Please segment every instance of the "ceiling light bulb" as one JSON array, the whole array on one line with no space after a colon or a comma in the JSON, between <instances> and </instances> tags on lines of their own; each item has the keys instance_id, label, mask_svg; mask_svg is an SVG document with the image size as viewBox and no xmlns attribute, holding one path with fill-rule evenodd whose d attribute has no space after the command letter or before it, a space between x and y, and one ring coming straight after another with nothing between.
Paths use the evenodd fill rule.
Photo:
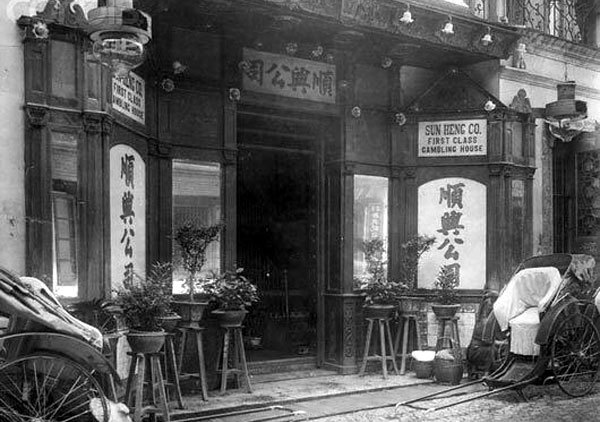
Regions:
<instances>
[{"instance_id":1,"label":"ceiling light bulb","mask_svg":"<svg viewBox=\"0 0 600 422\"><path fill-rule=\"evenodd\" d=\"M491 31L489 27L487 28L487 32L481 39L481 43L485 46L487 46L493 42L492 36L491 35Z\"/></svg>"},{"instance_id":2,"label":"ceiling light bulb","mask_svg":"<svg viewBox=\"0 0 600 422\"><path fill-rule=\"evenodd\" d=\"M400 19L399 19L401 23L408 24L414 22L413 18L412 20L412 15L409 9L409 7L407 7L406 11L405 11Z\"/></svg>"},{"instance_id":3,"label":"ceiling light bulb","mask_svg":"<svg viewBox=\"0 0 600 422\"><path fill-rule=\"evenodd\" d=\"M442 33L448 35L454 35L454 25L452 22L452 18L453 17L449 16L447 21L442 29Z\"/></svg>"}]
</instances>

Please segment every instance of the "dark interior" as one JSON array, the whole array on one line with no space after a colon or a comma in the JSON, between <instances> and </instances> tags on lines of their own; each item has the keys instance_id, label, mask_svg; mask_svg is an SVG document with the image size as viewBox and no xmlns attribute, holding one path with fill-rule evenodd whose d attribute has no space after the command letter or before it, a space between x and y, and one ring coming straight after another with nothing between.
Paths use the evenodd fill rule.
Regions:
<instances>
[{"instance_id":1,"label":"dark interior","mask_svg":"<svg viewBox=\"0 0 600 422\"><path fill-rule=\"evenodd\" d=\"M238 266L243 267L248 277L257 284L261 299L251 310L245 322L245 336L248 340L248 359L253 362L316 354L317 276L316 250L317 244L317 155L315 150L316 140L310 134L311 130L300 121L249 115L242 115L238 122L238 140L240 152L238 160L237 201L238 238L237 243Z\"/></svg>"}]
</instances>

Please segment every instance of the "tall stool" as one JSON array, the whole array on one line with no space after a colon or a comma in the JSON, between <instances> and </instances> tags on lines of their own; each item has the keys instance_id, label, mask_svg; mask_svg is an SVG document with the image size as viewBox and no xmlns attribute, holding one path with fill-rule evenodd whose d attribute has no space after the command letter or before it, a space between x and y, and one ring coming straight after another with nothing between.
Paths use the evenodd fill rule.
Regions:
<instances>
[{"instance_id":1,"label":"tall stool","mask_svg":"<svg viewBox=\"0 0 600 422\"><path fill-rule=\"evenodd\" d=\"M359 375L364 375L368 361L376 360L381 362L383 375L384 379L387 379L387 361L391 360L396 375L398 375L398 370L393 352L394 348L393 347L389 324L389 317L367 317L368 325L362 364ZM371 340L374 325L375 323L379 328L380 349L381 355L374 354L372 355L369 354L371 346ZM389 348L390 355L387 354L386 347L386 340Z\"/></svg>"},{"instance_id":2,"label":"tall stool","mask_svg":"<svg viewBox=\"0 0 600 422\"><path fill-rule=\"evenodd\" d=\"M414 350L413 338L415 337L419 338L420 327L420 323L418 315L418 312L402 312L400 315L400 321L397 328L394 346L394 356L401 356L400 374L403 375L406 373L406 361L412 350ZM402 333L402 350L400 354L397 353L400 345L400 337Z\"/></svg>"},{"instance_id":3,"label":"tall stool","mask_svg":"<svg viewBox=\"0 0 600 422\"><path fill-rule=\"evenodd\" d=\"M240 378L243 376L246 386L246 392L252 392L247 363L243 342L242 333L243 325L220 325L224 329L223 342L222 347L218 355L217 368L217 372L221 372L221 384L220 389L221 393L225 392L227 387L227 383L229 375L234 375L238 388L241 388ZM230 348L231 350L231 367L229 362L230 356ZM230 338L233 334L233 339Z\"/></svg>"},{"instance_id":4,"label":"tall stool","mask_svg":"<svg viewBox=\"0 0 600 422\"><path fill-rule=\"evenodd\" d=\"M203 332L205 328L193 323L192 324L180 326L179 329L181 333L181 339L178 358L179 378L180 380L184 380L192 378L199 378L200 382L202 398L204 401L208 400L208 391L206 379L206 374L204 353L203 344ZM191 335L195 340L197 357L198 359L198 373L184 373L182 364L186 348L188 335Z\"/></svg>"},{"instance_id":5,"label":"tall stool","mask_svg":"<svg viewBox=\"0 0 600 422\"><path fill-rule=\"evenodd\" d=\"M165 386L170 387L174 389L179 409L184 409L181 387L180 385L179 372L177 361L177 357L175 353L174 342L175 332L167 332L165 339L164 352L164 366L165 374L164 372Z\"/></svg>"},{"instance_id":6,"label":"tall stool","mask_svg":"<svg viewBox=\"0 0 600 422\"><path fill-rule=\"evenodd\" d=\"M166 395L165 386L160 363L161 353L130 353L129 354L132 358L130 366L125 398L128 406L134 410L133 415L133 422L141 422L144 417L147 413L161 413L163 422L170 422L170 418ZM144 397L145 387L149 387L150 406L144 404ZM150 379L146 379L146 369L148 369Z\"/></svg>"},{"instance_id":7,"label":"tall stool","mask_svg":"<svg viewBox=\"0 0 600 422\"><path fill-rule=\"evenodd\" d=\"M458 323L459 317L454 316L452 317L438 317L438 324L437 339L436 341L443 337L450 337L453 341L456 346L460 350L461 347L460 342L460 337ZM447 327L450 329L450 335L446 336Z\"/></svg>"}]
</instances>

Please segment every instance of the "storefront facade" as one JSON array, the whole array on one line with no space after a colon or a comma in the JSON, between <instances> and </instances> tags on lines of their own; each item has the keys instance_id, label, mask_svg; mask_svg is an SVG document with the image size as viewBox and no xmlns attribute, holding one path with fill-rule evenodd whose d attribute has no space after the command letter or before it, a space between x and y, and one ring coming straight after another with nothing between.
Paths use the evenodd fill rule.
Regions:
<instances>
[{"instance_id":1,"label":"storefront facade","mask_svg":"<svg viewBox=\"0 0 600 422\"><path fill-rule=\"evenodd\" d=\"M556 98L530 90L539 81L520 68L514 50L524 35L517 28L488 22L498 10L488 8L482 16L458 2L292 1L242 2L204 1L141 2L138 6L152 17L153 40L144 64L125 79L114 78L90 51L84 10L51 0L37 17L22 17L18 24L24 31L24 149L25 153L23 265L11 268L45 279L67 303L106 297L131 273L143 275L153 261L178 261L172 233L185 221L225 224L219 242L210 249L206 271L243 267L263 295L249 317L246 335L262 335L263 348L255 359L273 360L308 355L316 364L346 373L356 372L362 351L363 333L362 298L354 280L364 273L363 241L381 237L387 245L390 277L398 277L400 245L417 234L436 235L437 244L421 264L417 294L431 300L431 284L441 265L451 265L460 279L462 337L465 344L470 336L477 304L484 289L501 289L520 260L541 250L551 251L552 235L542 229L554 221L546 196L552 171L543 152L548 138L540 108ZM422 313L428 324L422 342L433 343L436 322L428 308ZM534 106L520 109L512 100L520 88L527 90ZM40 19L49 24L47 38L33 29ZM180 293L181 271L174 270L174 293ZM531 85L514 80L519 73ZM549 75L543 84L550 85L556 76Z\"/></svg>"}]
</instances>

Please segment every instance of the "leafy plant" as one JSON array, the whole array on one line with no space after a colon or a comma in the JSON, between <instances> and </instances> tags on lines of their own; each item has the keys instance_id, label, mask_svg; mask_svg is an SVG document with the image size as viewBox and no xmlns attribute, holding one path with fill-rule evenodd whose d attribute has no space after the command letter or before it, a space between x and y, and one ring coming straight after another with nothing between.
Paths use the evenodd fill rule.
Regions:
<instances>
[{"instance_id":1,"label":"leafy plant","mask_svg":"<svg viewBox=\"0 0 600 422\"><path fill-rule=\"evenodd\" d=\"M182 265L189 275L183 286L187 288L189 301L194 301L194 296L198 287L198 281L195 276L200 273L206 262L206 250L211 243L217 240L222 228L222 224L217 224L209 226L203 226L197 225L192 222L187 222L177 229L175 235L175 240L180 248L181 252Z\"/></svg>"},{"instance_id":2,"label":"leafy plant","mask_svg":"<svg viewBox=\"0 0 600 422\"><path fill-rule=\"evenodd\" d=\"M257 287L249 281L246 277L242 275L243 268L239 268L234 271L227 271L218 275L213 273L213 278L208 281L206 285L206 290L212 300L216 302L219 308L225 310L243 309L246 307L259 300Z\"/></svg>"},{"instance_id":3,"label":"leafy plant","mask_svg":"<svg viewBox=\"0 0 600 422\"><path fill-rule=\"evenodd\" d=\"M456 290L459 281L456 273L454 269L451 265L442 265L435 281L434 285L436 289L436 295L438 303L445 305L454 304L458 302L458 296Z\"/></svg>"},{"instance_id":4,"label":"leafy plant","mask_svg":"<svg viewBox=\"0 0 600 422\"><path fill-rule=\"evenodd\" d=\"M369 276L360 281L360 289L365 295L365 304L368 305L396 304L399 298L408 291L408 287L404 283L391 280L387 277L387 262L384 258L385 254L385 249L383 240L379 238L368 240L363 242L363 250L365 254L365 259L367 263L367 271Z\"/></svg>"},{"instance_id":5,"label":"leafy plant","mask_svg":"<svg viewBox=\"0 0 600 422\"><path fill-rule=\"evenodd\" d=\"M115 304L121 307L123 311L123 316L128 327L134 329L141 331L160 331L162 322L161 319L170 313L172 297L170 293L170 284L172 268L171 263L162 263L156 262L152 267L144 280L138 276L133 279L127 279L123 282L123 286L116 291Z\"/></svg>"},{"instance_id":6,"label":"leafy plant","mask_svg":"<svg viewBox=\"0 0 600 422\"><path fill-rule=\"evenodd\" d=\"M418 271L418 265L420 257L432 247L436 240L435 237L433 237L422 235L418 235L411 238L406 242L401 245L400 262L399 272L401 281L407 286L409 290L414 290L416 287Z\"/></svg>"}]
</instances>

